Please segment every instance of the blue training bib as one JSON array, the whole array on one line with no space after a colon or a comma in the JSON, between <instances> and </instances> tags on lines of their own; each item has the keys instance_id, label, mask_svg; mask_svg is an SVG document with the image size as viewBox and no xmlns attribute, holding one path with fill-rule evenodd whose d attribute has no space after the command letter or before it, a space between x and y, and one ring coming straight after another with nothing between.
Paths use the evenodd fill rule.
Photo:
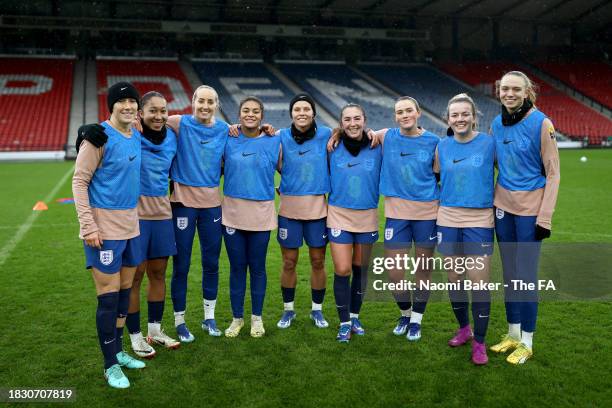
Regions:
<instances>
[{"instance_id":1,"label":"blue training bib","mask_svg":"<svg viewBox=\"0 0 612 408\"><path fill-rule=\"evenodd\" d=\"M468 143L457 142L453 136L441 140L438 146L438 156L440 165L441 183L440 205L451 207L482 208L492 208L493 202L495 147L494 138L488 134L480 133Z\"/></svg>"},{"instance_id":2,"label":"blue training bib","mask_svg":"<svg viewBox=\"0 0 612 408\"><path fill-rule=\"evenodd\" d=\"M169 175L170 169L177 150L177 142L175 133L169 128L167 128L165 140L157 146L143 136L141 142L142 156L140 181L140 194L146 196L158 197L167 195Z\"/></svg>"},{"instance_id":3,"label":"blue training bib","mask_svg":"<svg viewBox=\"0 0 612 408\"><path fill-rule=\"evenodd\" d=\"M129 139L106 122L100 123L105 129L108 139L104 147L104 152L101 165L95 172L89 185L88 192L91 206L95 208L122 210L136 208L140 191L141 142L141 135L136 129L132 128L132 135Z\"/></svg>"},{"instance_id":4,"label":"blue training bib","mask_svg":"<svg viewBox=\"0 0 612 408\"><path fill-rule=\"evenodd\" d=\"M372 149L368 146L362 148L357 157L351 155L341 142L330 156L330 168L331 190L329 197L329 204L339 207L359 210L377 208L379 199L379 185L382 154L380 145Z\"/></svg>"},{"instance_id":5,"label":"blue training bib","mask_svg":"<svg viewBox=\"0 0 612 408\"><path fill-rule=\"evenodd\" d=\"M422 135L415 137L401 135L399 128L388 129L384 139L383 154L380 182L380 194L389 197L397 197L408 200L421 201L431 201L439 199L439 190L433 169L433 162L436 148L441 139L431 132L425 131Z\"/></svg>"},{"instance_id":6,"label":"blue training bib","mask_svg":"<svg viewBox=\"0 0 612 408\"><path fill-rule=\"evenodd\" d=\"M196 187L217 187L220 183L222 158L228 136L229 124L216 118L214 125L209 127L198 122L190 115L182 115L180 123L180 129L177 144L177 154L171 169L171 179L185 185Z\"/></svg>"},{"instance_id":7,"label":"blue training bib","mask_svg":"<svg viewBox=\"0 0 612 408\"><path fill-rule=\"evenodd\" d=\"M262 201L273 200L275 191L274 176L277 167L280 150L280 137L263 135L255 138L249 138L240 133L239 137L229 137L225 146L224 161L224 195L235 198Z\"/></svg>"},{"instance_id":8,"label":"blue training bib","mask_svg":"<svg viewBox=\"0 0 612 408\"><path fill-rule=\"evenodd\" d=\"M280 190L281 194L298 196L305 195L319 195L328 193L330 189L326 145L331 133L331 129L325 126L318 127L315 136L302 144L297 144L291 134L291 128L280 129L280 135L282 150L282 164Z\"/></svg>"},{"instance_id":9,"label":"blue training bib","mask_svg":"<svg viewBox=\"0 0 612 408\"><path fill-rule=\"evenodd\" d=\"M512 191L531 191L545 187L546 179L544 174L541 155L541 131L542 123L546 117L541 111L535 110L520 122L511 126L503 126L500 115L496 117L492 124L492 131L495 138L497 161L499 172L497 182L506 189Z\"/></svg>"}]
</instances>

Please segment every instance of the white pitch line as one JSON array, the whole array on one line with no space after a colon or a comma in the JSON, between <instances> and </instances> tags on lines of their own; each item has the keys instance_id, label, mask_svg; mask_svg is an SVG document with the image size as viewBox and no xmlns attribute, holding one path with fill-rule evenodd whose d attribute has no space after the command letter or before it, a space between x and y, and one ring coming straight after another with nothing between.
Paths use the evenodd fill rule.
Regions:
<instances>
[{"instance_id":1,"label":"white pitch line","mask_svg":"<svg viewBox=\"0 0 612 408\"><path fill-rule=\"evenodd\" d=\"M29 230L40 214L40 211L34 211L21 226L13 237L13 238L8 241L0 251L0 267L3 265L17 245ZM57 193L74 171L74 165L68 171L60 180L49 193L44 200L45 203L49 202Z\"/></svg>"}]
</instances>

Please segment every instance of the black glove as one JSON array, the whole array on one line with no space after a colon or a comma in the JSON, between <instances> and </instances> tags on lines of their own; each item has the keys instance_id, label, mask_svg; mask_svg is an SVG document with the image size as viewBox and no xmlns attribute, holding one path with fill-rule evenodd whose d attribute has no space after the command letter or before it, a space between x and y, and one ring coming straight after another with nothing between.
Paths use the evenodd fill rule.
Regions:
<instances>
[{"instance_id":1,"label":"black glove","mask_svg":"<svg viewBox=\"0 0 612 408\"><path fill-rule=\"evenodd\" d=\"M551 230L545 228L541 226L536 224L535 233L535 240L540 241L551 236Z\"/></svg>"},{"instance_id":2,"label":"black glove","mask_svg":"<svg viewBox=\"0 0 612 408\"><path fill-rule=\"evenodd\" d=\"M107 142L108 138L105 132L105 128L97 123L93 124L82 125L78 130L78 135L75 146L78 154L81 143L85 140L89 141L93 145L98 148L103 146Z\"/></svg>"}]
</instances>

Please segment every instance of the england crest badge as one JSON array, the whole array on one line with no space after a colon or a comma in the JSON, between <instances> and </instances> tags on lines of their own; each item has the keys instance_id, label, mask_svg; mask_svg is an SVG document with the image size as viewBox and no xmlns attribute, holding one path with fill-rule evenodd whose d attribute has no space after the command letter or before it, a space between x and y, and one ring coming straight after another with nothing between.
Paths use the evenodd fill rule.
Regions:
<instances>
[{"instance_id":1,"label":"england crest badge","mask_svg":"<svg viewBox=\"0 0 612 408\"><path fill-rule=\"evenodd\" d=\"M113 261L113 251L111 250L105 250L99 252L100 261L102 265L106 266L110 265Z\"/></svg>"},{"instance_id":2,"label":"england crest badge","mask_svg":"<svg viewBox=\"0 0 612 408\"><path fill-rule=\"evenodd\" d=\"M188 218L186 217L177 217L176 221L177 225L177 228L180 230L184 230L187 228L188 224Z\"/></svg>"}]
</instances>

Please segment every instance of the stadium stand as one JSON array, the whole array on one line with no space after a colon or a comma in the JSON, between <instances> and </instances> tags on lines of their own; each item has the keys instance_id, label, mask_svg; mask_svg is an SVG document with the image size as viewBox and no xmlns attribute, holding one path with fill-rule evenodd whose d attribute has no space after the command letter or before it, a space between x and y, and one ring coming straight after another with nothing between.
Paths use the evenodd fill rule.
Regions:
<instances>
[{"instance_id":1,"label":"stadium stand","mask_svg":"<svg viewBox=\"0 0 612 408\"><path fill-rule=\"evenodd\" d=\"M276 128L286 127L291 123L288 114L289 103L294 93L283 83L260 61L237 60L232 62L208 60L206 61L194 60L194 68L203 82L215 88L219 94L221 109L230 122L236 123L238 119L238 109L240 100L249 95L255 96L261 99L264 103L265 110L264 115L264 122L272 124Z\"/></svg>"},{"instance_id":2,"label":"stadium stand","mask_svg":"<svg viewBox=\"0 0 612 408\"><path fill-rule=\"evenodd\" d=\"M588 61L582 61L580 62L541 62L534 64L540 69L551 75L590 98L612 110L612 66L604 62Z\"/></svg>"},{"instance_id":3,"label":"stadium stand","mask_svg":"<svg viewBox=\"0 0 612 408\"><path fill-rule=\"evenodd\" d=\"M283 73L316 99L325 109L335 116L339 115L340 109L349 102L356 103L364 107L367 117L367 126L376 129L394 126L394 117L393 113L394 97L377 88L354 72L343 63L297 63L279 62L278 67Z\"/></svg>"},{"instance_id":4,"label":"stadium stand","mask_svg":"<svg viewBox=\"0 0 612 408\"><path fill-rule=\"evenodd\" d=\"M513 70L523 71L536 83L539 89L536 105L549 116L559 131L574 139L582 139L587 136L590 144L600 145L603 139L612 135L612 120L587 107L553 87L531 72L513 64L507 63L472 62L463 64L450 64L441 66L442 69L475 87L494 89L495 83L504 73Z\"/></svg>"},{"instance_id":5,"label":"stadium stand","mask_svg":"<svg viewBox=\"0 0 612 408\"><path fill-rule=\"evenodd\" d=\"M74 60L70 59L40 58L0 58L0 151L56 151L63 150L68 130L71 98Z\"/></svg>"},{"instance_id":6,"label":"stadium stand","mask_svg":"<svg viewBox=\"0 0 612 408\"><path fill-rule=\"evenodd\" d=\"M364 107L367 115L367 126L376 129L395 127L393 108L396 97L384 91L363 77L343 63L307 63L281 62L277 65L281 71L313 96L325 109L333 114L338 115L341 108L346 104L350 102L359 104ZM427 129L436 133L440 133L442 127L423 115L419 124Z\"/></svg>"},{"instance_id":7,"label":"stadium stand","mask_svg":"<svg viewBox=\"0 0 612 408\"><path fill-rule=\"evenodd\" d=\"M434 68L424 65L376 65L362 64L357 67L390 88L401 94L411 96L417 99L424 109L442 118L446 109L447 101L456 94L465 92L472 96L482 114L479 118L479 130L488 131L491 121L499 112L499 106L490 98L448 77ZM443 135L447 129L442 129Z\"/></svg>"},{"instance_id":8,"label":"stadium stand","mask_svg":"<svg viewBox=\"0 0 612 408\"><path fill-rule=\"evenodd\" d=\"M191 112L191 98L193 91L186 77L177 61L105 59L99 58L97 62L98 108L99 121L107 120L109 114L106 102L107 91L108 87L117 82L124 81L132 82L142 95L146 92L154 90L163 94L167 98L169 114L182 114Z\"/></svg>"}]
</instances>

